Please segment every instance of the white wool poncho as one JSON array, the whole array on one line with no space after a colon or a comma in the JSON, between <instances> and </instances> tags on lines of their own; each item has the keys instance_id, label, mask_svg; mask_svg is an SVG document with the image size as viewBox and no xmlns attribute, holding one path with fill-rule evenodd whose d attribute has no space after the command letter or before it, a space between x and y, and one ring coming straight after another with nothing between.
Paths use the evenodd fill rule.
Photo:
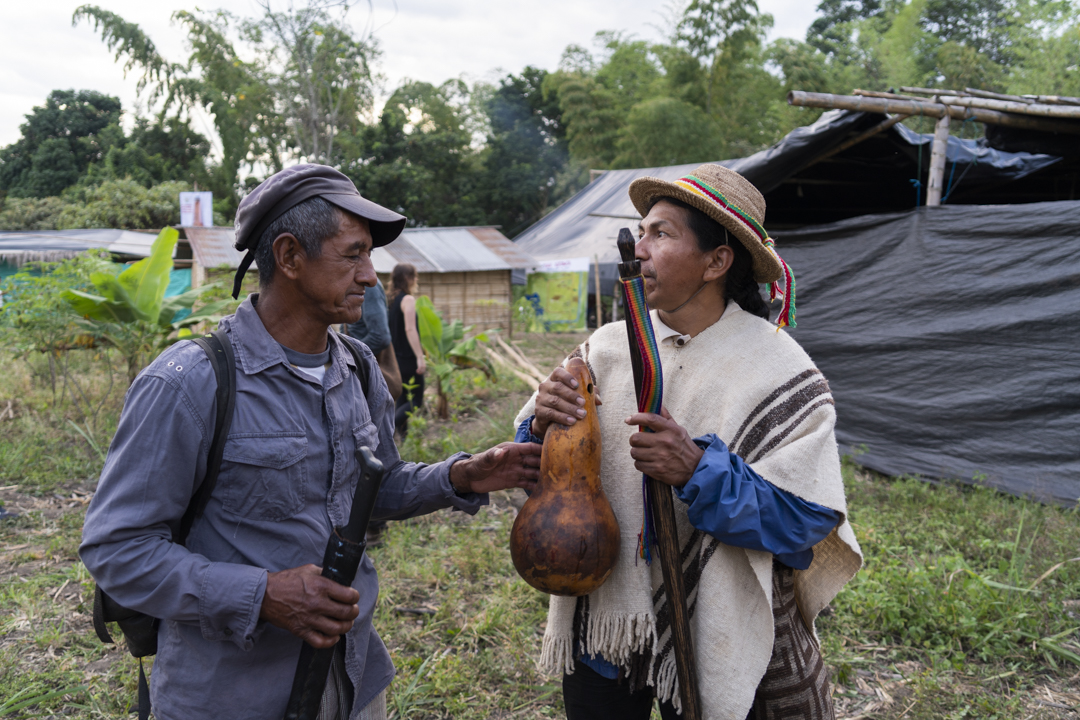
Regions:
<instances>
[{"instance_id":1,"label":"white wool poncho","mask_svg":"<svg viewBox=\"0 0 1080 720\"><path fill-rule=\"evenodd\" d=\"M846 517L846 504L834 431L834 404L827 382L804 351L787 334L729 301L721 319L683 345L664 343L659 348L664 378L664 406L692 438L714 432L764 479L801 498L840 512L845 517L827 538L814 547L814 561L806 571L795 571L795 598L808 626L861 566L861 551ZM585 358L604 404L598 408L602 437L602 484L621 527L621 548L614 571L605 584L586 598L552 596L539 666L547 673L560 674L574 669L575 611L580 649L626 668L632 664L647 671L647 682L662 700L681 706L658 559L649 566L637 558L637 541L642 522L641 476L630 457L629 437L637 430L623 421L638 410L624 322L602 326L573 355ZM687 518L686 505L676 498L675 504L693 634L699 687L705 718L744 720L771 657L774 634L772 608L772 554L725 545L692 527ZM534 413L535 394L518 415L518 423Z\"/></svg>"}]
</instances>

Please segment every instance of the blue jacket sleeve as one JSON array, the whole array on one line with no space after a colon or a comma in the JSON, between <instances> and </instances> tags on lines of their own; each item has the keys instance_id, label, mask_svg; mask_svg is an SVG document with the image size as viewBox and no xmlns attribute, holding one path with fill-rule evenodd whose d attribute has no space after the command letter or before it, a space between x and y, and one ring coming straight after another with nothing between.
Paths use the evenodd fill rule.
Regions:
<instances>
[{"instance_id":1,"label":"blue jacket sleeve","mask_svg":"<svg viewBox=\"0 0 1080 720\"><path fill-rule=\"evenodd\" d=\"M813 560L812 547L825 538L840 521L840 513L821 505L804 500L773 485L756 473L736 454L730 453L725 443L713 433L694 440L705 451L694 474L684 487L675 489L677 496L688 505L688 517L694 527L729 545L770 552L781 562L795 569L807 569Z\"/></svg>"},{"instance_id":2,"label":"blue jacket sleeve","mask_svg":"<svg viewBox=\"0 0 1080 720\"><path fill-rule=\"evenodd\" d=\"M542 440L531 433L531 424L536 415L531 415L520 423L517 429L514 441L518 443L528 443L543 444Z\"/></svg>"}]
</instances>

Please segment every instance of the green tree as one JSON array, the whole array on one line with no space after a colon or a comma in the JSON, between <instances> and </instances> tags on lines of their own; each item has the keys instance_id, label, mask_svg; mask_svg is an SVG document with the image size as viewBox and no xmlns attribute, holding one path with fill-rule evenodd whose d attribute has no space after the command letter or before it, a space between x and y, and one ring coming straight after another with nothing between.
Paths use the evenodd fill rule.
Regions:
<instances>
[{"instance_id":1,"label":"green tree","mask_svg":"<svg viewBox=\"0 0 1080 720\"><path fill-rule=\"evenodd\" d=\"M818 15L807 30L806 43L827 55L842 54L850 42L852 28L862 21L873 19L884 19L890 12L895 13L898 4L902 4L904 0L822 0L817 7Z\"/></svg>"},{"instance_id":2,"label":"green tree","mask_svg":"<svg viewBox=\"0 0 1080 720\"><path fill-rule=\"evenodd\" d=\"M773 25L772 15L760 13L755 0L691 0L677 28L677 38L701 64L706 73L705 80L704 111L710 115L720 109L719 104L730 99L734 81L745 79L745 65L754 64L754 53L760 46L768 29Z\"/></svg>"},{"instance_id":3,"label":"green tree","mask_svg":"<svg viewBox=\"0 0 1080 720\"><path fill-rule=\"evenodd\" d=\"M181 116L191 107L201 107L211 114L222 146L222 159L214 174L211 190L219 197L229 200L229 215L236 207L241 170L265 164L276 170L283 166L282 153L286 148L286 130L272 89L266 85L263 69L258 63L245 61L237 53L230 35L238 32L232 26L241 24L235 17L225 12L205 13L178 11L172 17L185 31L191 51L186 64L169 63L139 26L97 6L84 5L74 10L73 25L84 20L93 25L118 61L123 57L125 73L139 69L138 91L146 93L149 104L159 106L158 116L163 119L170 110Z\"/></svg>"},{"instance_id":4,"label":"green tree","mask_svg":"<svg viewBox=\"0 0 1080 720\"><path fill-rule=\"evenodd\" d=\"M343 139L343 150L349 159L342 166L342 171L351 177L362 194L409 217L410 226L476 225L486 221L479 199L478 187L481 168L473 131L477 125L469 89L463 81L451 80L440 86L409 80L395 91L385 105L378 123L362 128L358 135Z\"/></svg>"},{"instance_id":5,"label":"green tree","mask_svg":"<svg viewBox=\"0 0 1080 720\"><path fill-rule=\"evenodd\" d=\"M548 72L528 65L519 75L507 75L482 103L489 125L480 191L484 208L489 223L501 225L506 236L512 237L540 218L548 208L564 199L559 183L559 176L567 161L568 153L565 128L557 98L544 92L543 87Z\"/></svg>"},{"instance_id":6,"label":"green tree","mask_svg":"<svg viewBox=\"0 0 1080 720\"><path fill-rule=\"evenodd\" d=\"M613 163L615 167L649 167L709 161L721 158L722 148L715 124L700 107L672 97L656 97L637 104L631 110L618 142L619 154Z\"/></svg>"},{"instance_id":7,"label":"green tree","mask_svg":"<svg viewBox=\"0 0 1080 720\"><path fill-rule=\"evenodd\" d=\"M663 77L658 58L649 45L643 42L624 38L616 33L602 32L597 34L596 41L601 47L601 58L595 58L584 48L572 45L564 51L559 70L546 78L543 87L545 94L556 97L565 125L570 156L590 168L611 168L619 152L619 139L631 108L637 103L656 94Z\"/></svg>"},{"instance_id":8,"label":"green tree","mask_svg":"<svg viewBox=\"0 0 1080 720\"><path fill-rule=\"evenodd\" d=\"M242 174L263 166L280 171L287 156L294 154L308 160L333 163L343 159L335 146L343 129L357 135L362 114L371 108L375 78L370 65L379 54L372 38L357 38L342 16L334 18L328 10L333 6L347 9L348 5L313 1L305 6L276 12L265 2L259 19L242 19L226 12L178 11L172 17L184 30L191 52L185 63L168 62L139 26L95 5L83 5L74 12L73 23L85 20L93 24L119 61L123 57L125 71L140 70L139 91L147 91L148 102L158 106L161 119L171 111L181 116L196 105L211 114L222 145L222 157L212 182L214 193L230 200L230 215L238 200ZM235 48L238 39L256 51L254 60L244 59Z\"/></svg>"},{"instance_id":9,"label":"green tree","mask_svg":"<svg viewBox=\"0 0 1080 720\"><path fill-rule=\"evenodd\" d=\"M20 126L21 139L0 150L0 191L10 197L21 198L54 196L76 182L92 162L99 161L117 137L124 137L118 126L121 109L119 99L93 91L53 90L43 106L35 107L26 117L26 122Z\"/></svg>"},{"instance_id":10,"label":"green tree","mask_svg":"<svg viewBox=\"0 0 1080 720\"><path fill-rule=\"evenodd\" d=\"M358 38L344 19L350 5L313 2L310 6L274 12L268 0L261 0L262 16L257 20L244 22L245 36L261 53L265 84L274 90L278 104L285 113L292 147L304 158L310 161L332 163L339 158L335 144L339 131L344 127L356 131L361 114L371 110L374 93L374 77L371 64L378 58L379 51L373 38ZM330 7L341 9L339 18L331 15Z\"/></svg>"},{"instance_id":11,"label":"green tree","mask_svg":"<svg viewBox=\"0 0 1080 720\"><path fill-rule=\"evenodd\" d=\"M64 206L63 202L58 196L42 198L8 198L0 202L0 231L39 230L48 230L57 229L57 219Z\"/></svg>"}]
</instances>

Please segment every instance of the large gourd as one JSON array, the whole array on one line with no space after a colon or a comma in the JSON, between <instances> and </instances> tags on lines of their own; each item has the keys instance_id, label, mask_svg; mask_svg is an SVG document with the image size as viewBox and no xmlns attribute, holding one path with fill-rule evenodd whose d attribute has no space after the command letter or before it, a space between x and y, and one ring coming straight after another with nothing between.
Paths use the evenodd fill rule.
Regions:
<instances>
[{"instance_id":1,"label":"large gourd","mask_svg":"<svg viewBox=\"0 0 1080 720\"><path fill-rule=\"evenodd\" d=\"M587 595L603 584L613 570L618 554L620 534L617 520L603 490L600 478L601 456L600 426L596 411L595 391L588 368L580 358L572 358L566 368L576 378L585 401L586 416L571 427L551 423L546 433L542 451L539 483L518 514L511 533L511 554L516 569L523 579L538 590L555 595L572 596Z\"/></svg>"}]
</instances>

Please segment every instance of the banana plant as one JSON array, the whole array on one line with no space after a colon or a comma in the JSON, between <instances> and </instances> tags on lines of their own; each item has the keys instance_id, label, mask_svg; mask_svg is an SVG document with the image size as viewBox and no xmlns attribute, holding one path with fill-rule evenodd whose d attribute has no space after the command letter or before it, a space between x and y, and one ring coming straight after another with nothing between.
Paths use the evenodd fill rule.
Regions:
<instances>
[{"instance_id":1,"label":"banana plant","mask_svg":"<svg viewBox=\"0 0 1080 720\"><path fill-rule=\"evenodd\" d=\"M489 378L494 378L494 368L488 360L479 355L480 343L490 340L485 332L466 338L472 326L464 327L460 319L447 323L427 296L421 296L416 299L417 322L421 343L427 359L427 377L434 378L437 398L437 411L439 418L444 420L449 418L449 404L446 390L451 374L458 370L474 369L482 372Z\"/></svg>"},{"instance_id":2,"label":"banana plant","mask_svg":"<svg viewBox=\"0 0 1080 720\"><path fill-rule=\"evenodd\" d=\"M89 274L95 292L69 289L62 296L81 319L81 323L88 334L119 349L127 362L129 383L133 381L146 359L177 340L192 336L191 326L204 321L214 321L231 301L227 299L209 304L175 322L178 311L189 310L212 285L196 288L169 298L165 297L172 265L172 255L179 235L174 228L164 228L153 243L149 257L136 262L117 274L111 271L111 263L102 262L100 269Z\"/></svg>"}]
</instances>

